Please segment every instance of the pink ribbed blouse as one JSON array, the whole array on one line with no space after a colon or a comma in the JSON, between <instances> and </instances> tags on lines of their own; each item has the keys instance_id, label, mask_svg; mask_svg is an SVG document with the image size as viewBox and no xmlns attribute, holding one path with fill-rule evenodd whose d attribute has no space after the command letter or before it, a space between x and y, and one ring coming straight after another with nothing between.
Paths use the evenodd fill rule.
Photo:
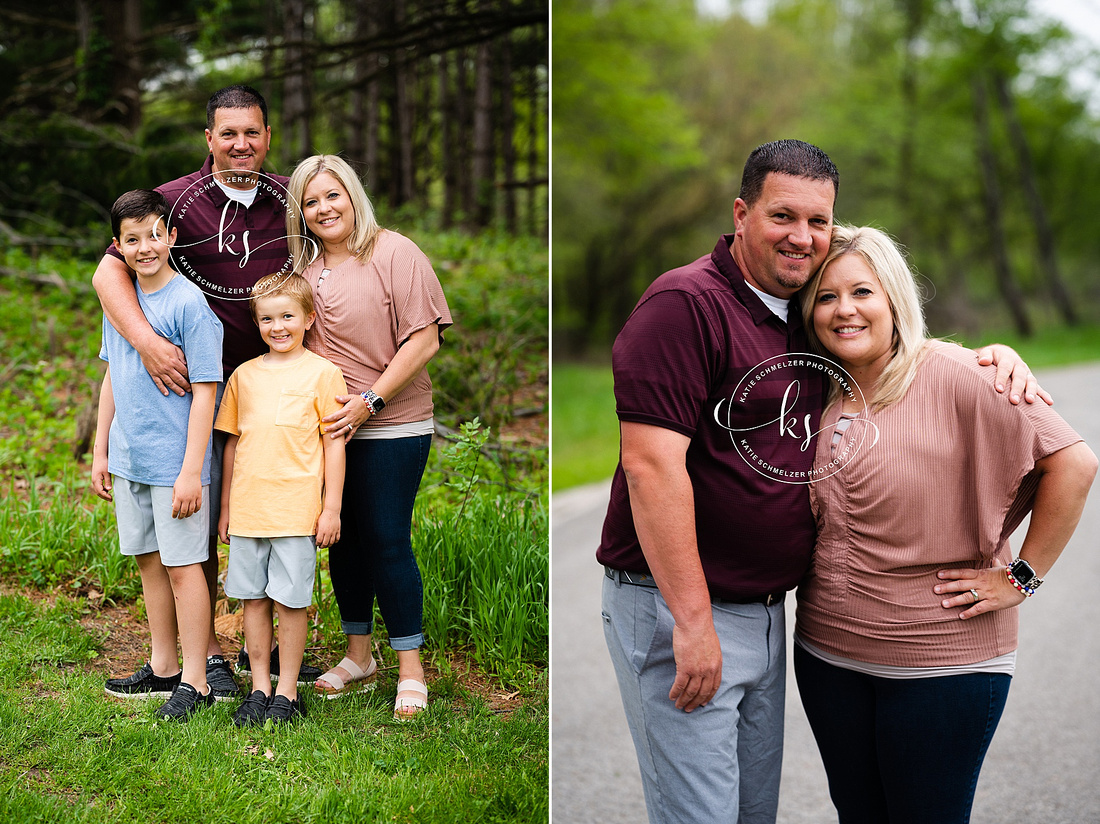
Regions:
<instances>
[{"instance_id":1,"label":"pink ribbed blouse","mask_svg":"<svg viewBox=\"0 0 1100 824\"><path fill-rule=\"evenodd\" d=\"M939 569L1001 565L1011 561L1008 537L1032 508L1038 479L1032 471L1037 460L1082 439L1045 403L1013 405L993 388L995 370L978 366L973 352L952 344L932 342L905 397L885 410L861 413L842 436L842 445L868 435L840 471L810 485L811 505L819 528L812 568L798 589L797 633L826 652L866 662L908 667L961 665L984 661L1017 648L1017 609L987 613L965 622L958 619L959 609L944 609L933 589ZM830 462L832 454L832 429L841 414L837 403L822 416L815 467ZM868 420L878 427L878 442L871 446L874 436Z\"/></svg>"},{"instance_id":2,"label":"pink ribbed blouse","mask_svg":"<svg viewBox=\"0 0 1100 824\"><path fill-rule=\"evenodd\" d=\"M323 267L320 257L302 273L313 289L317 322L306 333L305 346L340 367L350 391L358 394L372 387L408 336L438 321L441 341L443 331L453 323L440 283L427 257L412 241L393 231L383 230L378 236L370 259L365 266L353 257L337 266L318 284ZM367 420L363 427L380 427L422 421L433 417L432 385L426 368L421 370L410 385L394 398L385 398L386 406L380 414Z\"/></svg>"}]
</instances>

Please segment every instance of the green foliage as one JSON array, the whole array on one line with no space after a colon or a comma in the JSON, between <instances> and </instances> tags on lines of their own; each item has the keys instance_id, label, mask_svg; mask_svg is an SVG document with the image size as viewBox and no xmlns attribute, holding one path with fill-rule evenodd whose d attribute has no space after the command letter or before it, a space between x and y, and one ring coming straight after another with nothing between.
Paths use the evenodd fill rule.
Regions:
<instances>
[{"instance_id":1,"label":"green foliage","mask_svg":"<svg viewBox=\"0 0 1100 824\"><path fill-rule=\"evenodd\" d=\"M548 688L545 679L535 686L531 700L507 717L497 716L480 697L445 679L438 683L430 710L409 723L392 720L395 679L387 673L376 691L339 701L308 701L308 718L291 728L238 730L231 724L232 705L219 704L183 725L154 720L155 702L104 699L102 683L110 664L99 662L96 639L81 629L82 603L61 597L37 604L21 596L1 596L0 629L7 641L0 649L0 813L11 822L132 822L198 820L227 824L246 818L267 822L531 822L548 818Z\"/></svg>"},{"instance_id":2,"label":"green foliage","mask_svg":"<svg viewBox=\"0 0 1100 824\"><path fill-rule=\"evenodd\" d=\"M0 576L24 587L48 590L64 587L73 592L94 589L110 601L135 599L141 591L135 564L119 552L113 509L106 504L95 506L87 480L74 478L74 470L71 466L59 480L50 481L37 479L21 489L13 478L7 479L8 488L0 503Z\"/></svg>"},{"instance_id":3,"label":"green foliage","mask_svg":"<svg viewBox=\"0 0 1100 824\"><path fill-rule=\"evenodd\" d=\"M557 491L583 484L606 480L614 472L619 456L619 432L616 414L612 372L609 366L570 364L557 364L553 370L553 490Z\"/></svg>"},{"instance_id":4,"label":"green foliage","mask_svg":"<svg viewBox=\"0 0 1100 824\"><path fill-rule=\"evenodd\" d=\"M418 508L413 537L424 576L424 627L431 644L444 649L470 645L475 663L500 677L504 683L520 687L530 678L530 664L547 665L549 624L549 568L547 547L548 517L543 500L489 494L481 487L456 518L451 508Z\"/></svg>"},{"instance_id":5,"label":"green foliage","mask_svg":"<svg viewBox=\"0 0 1100 824\"><path fill-rule=\"evenodd\" d=\"M392 227L412 237L430 258L444 289L455 325L430 366L437 408L449 419L456 422L478 418L497 428L509 420L517 391L532 384L547 383L548 322L548 248L538 239L487 233L473 236L455 231L433 232L424 227L405 228L399 225Z\"/></svg>"},{"instance_id":6,"label":"green foliage","mask_svg":"<svg viewBox=\"0 0 1100 824\"><path fill-rule=\"evenodd\" d=\"M41 256L33 265L22 253L9 251L0 256L0 267L54 273L74 282L74 289L35 286L17 279L0 279L0 467L31 478L40 475L57 477L72 464L78 438L78 423L92 413L103 371L99 361L100 321L99 305L92 292L78 288L80 281L89 278L77 261L62 257Z\"/></svg>"},{"instance_id":7,"label":"green foliage","mask_svg":"<svg viewBox=\"0 0 1100 824\"><path fill-rule=\"evenodd\" d=\"M481 477L476 472L482 450L489 438L489 430L481 430L480 419L476 418L461 425L459 435L455 441L445 452L445 456L450 460L458 479L447 481L447 485L458 491L461 496L461 503L454 517L456 521L460 520L471 492Z\"/></svg>"}]
</instances>

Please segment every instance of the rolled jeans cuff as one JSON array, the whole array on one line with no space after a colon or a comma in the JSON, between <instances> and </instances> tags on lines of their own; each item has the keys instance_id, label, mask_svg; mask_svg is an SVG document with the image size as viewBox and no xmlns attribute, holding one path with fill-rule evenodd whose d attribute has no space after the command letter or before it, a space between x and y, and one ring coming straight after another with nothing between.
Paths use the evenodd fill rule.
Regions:
<instances>
[{"instance_id":1,"label":"rolled jeans cuff","mask_svg":"<svg viewBox=\"0 0 1100 824\"><path fill-rule=\"evenodd\" d=\"M422 633L417 633L416 635L393 638L390 638L390 647L396 651L406 651L418 649L424 644L424 637Z\"/></svg>"},{"instance_id":2,"label":"rolled jeans cuff","mask_svg":"<svg viewBox=\"0 0 1100 824\"><path fill-rule=\"evenodd\" d=\"M371 635L373 632L373 621L361 622L350 622L341 620L341 630L346 635Z\"/></svg>"}]
</instances>

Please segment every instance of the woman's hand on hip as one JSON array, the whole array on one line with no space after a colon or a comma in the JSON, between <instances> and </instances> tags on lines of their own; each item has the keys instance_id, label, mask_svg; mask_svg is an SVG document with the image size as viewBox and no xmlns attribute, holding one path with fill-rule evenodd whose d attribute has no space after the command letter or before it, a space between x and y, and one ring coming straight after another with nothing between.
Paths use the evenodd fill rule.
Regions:
<instances>
[{"instance_id":1,"label":"woman's hand on hip","mask_svg":"<svg viewBox=\"0 0 1100 824\"><path fill-rule=\"evenodd\" d=\"M1011 585L1007 577L1004 566L998 566L988 569L954 569L938 571L937 576L942 582L933 587L936 595L948 595L940 603L946 609L965 607L958 617L964 620L986 613L1013 607L1023 602L1026 596Z\"/></svg>"},{"instance_id":2,"label":"woman's hand on hip","mask_svg":"<svg viewBox=\"0 0 1100 824\"><path fill-rule=\"evenodd\" d=\"M356 429L369 418L371 413L364 399L359 395L339 395L334 399L343 405L342 409L322 418L322 423L329 424L323 429L331 438L344 437L345 443L351 439Z\"/></svg>"}]
</instances>

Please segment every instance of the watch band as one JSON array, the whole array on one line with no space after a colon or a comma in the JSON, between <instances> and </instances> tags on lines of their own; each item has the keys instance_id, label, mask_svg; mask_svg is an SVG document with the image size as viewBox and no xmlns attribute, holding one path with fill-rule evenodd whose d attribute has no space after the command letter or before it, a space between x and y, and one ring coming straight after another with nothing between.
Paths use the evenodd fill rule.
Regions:
<instances>
[{"instance_id":1,"label":"watch band","mask_svg":"<svg viewBox=\"0 0 1100 824\"><path fill-rule=\"evenodd\" d=\"M1029 597L1042 585L1043 581L1027 561L1021 558L1016 558L1006 570L1009 581L1019 590Z\"/></svg>"},{"instance_id":2,"label":"watch band","mask_svg":"<svg viewBox=\"0 0 1100 824\"><path fill-rule=\"evenodd\" d=\"M385 408L385 401L372 390L367 390L360 394L373 416Z\"/></svg>"}]
</instances>

